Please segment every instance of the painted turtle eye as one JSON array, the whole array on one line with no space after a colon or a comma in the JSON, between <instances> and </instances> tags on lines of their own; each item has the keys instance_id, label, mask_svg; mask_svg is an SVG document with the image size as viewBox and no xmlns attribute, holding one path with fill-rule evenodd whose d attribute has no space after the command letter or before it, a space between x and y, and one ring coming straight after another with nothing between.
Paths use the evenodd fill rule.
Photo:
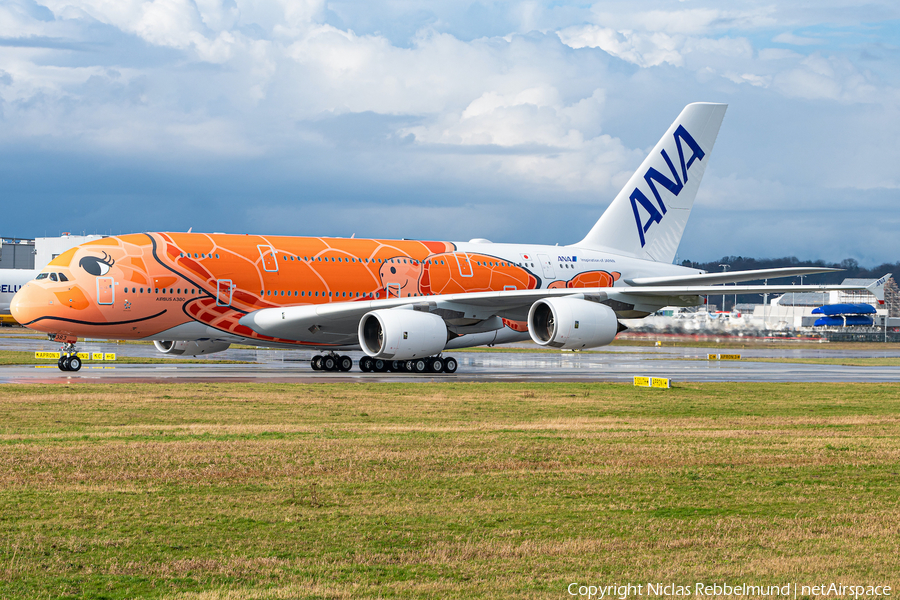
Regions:
<instances>
[{"instance_id":1,"label":"painted turtle eye","mask_svg":"<svg viewBox=\"0 0 900 600\"><path fill-rule=\"evenodd\" d=\"M81 267L90 274L96 276L104 276L115 262L113 259L104 252L102 258L93 256L84 256L79 262L79 266Z\"/></svg>"}]
</instances>

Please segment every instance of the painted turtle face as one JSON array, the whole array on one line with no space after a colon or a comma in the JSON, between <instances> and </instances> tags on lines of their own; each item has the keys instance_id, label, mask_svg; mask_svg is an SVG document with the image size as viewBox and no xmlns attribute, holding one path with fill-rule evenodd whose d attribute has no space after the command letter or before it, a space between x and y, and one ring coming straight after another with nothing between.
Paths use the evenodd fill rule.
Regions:
<instances>
[{"instance_id":1,"label":"painted turtle face","mask_svg":"<svg viewBox=\"0 0 900 600\"><path fill-rule=\"evenodd\" d=\"M81 258L78 265L91 275L99 277L107 274L112 266L115 264L115 260L110 257L106 252L103 252L103 257L92 256L88 255Z\"/></svg>"}]
</instances>

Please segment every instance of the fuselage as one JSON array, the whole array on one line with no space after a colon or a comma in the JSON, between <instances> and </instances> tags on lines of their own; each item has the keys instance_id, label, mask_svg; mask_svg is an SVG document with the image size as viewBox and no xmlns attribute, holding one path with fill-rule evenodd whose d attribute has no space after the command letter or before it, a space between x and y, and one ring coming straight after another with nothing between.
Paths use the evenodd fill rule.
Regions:
<instances>
[{"instance_id":1,"label":"fuselage","mask_svg":"<svg viewBox=\"0 0 900 600\"><path fill-rule=\"evenodd\" d=\"M144 233L102 238L71 249L50 262L35 279L26 284L14 298L11 308L16 320L32 329L66 336L111 339L192 340L210 337L265 346L324 347L317 338L288 340L264 336L238 323L242 316L264 308L475 292L552 288L590 288L624 286L630 278L698 272L694 269L572 247L507 244L185 233ZM527 340L524 322L505 322L505 326Z\"/></svg>"}]
</instances>

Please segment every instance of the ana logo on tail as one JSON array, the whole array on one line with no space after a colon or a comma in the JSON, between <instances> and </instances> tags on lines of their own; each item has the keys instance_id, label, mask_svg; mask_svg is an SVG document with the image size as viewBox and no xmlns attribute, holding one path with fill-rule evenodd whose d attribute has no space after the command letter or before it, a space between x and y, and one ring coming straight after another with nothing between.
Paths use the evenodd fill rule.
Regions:
<instances>
[{"instance_id":1,"label":"ana logo on tail","mask_svg":"<svg viewBox=\"0 0 900 600\"><path fill-rule=\"evenodd\" d=\"M639 188L635 187L630 196L631 204L642 248L645 244L645 234L654 223L660 223L667 210L657 187L657 183L677 197L688 180L688 171L695 160L702 160L705 154L699 145L681 124L675 131L673 136L677 149L681 171L681 178L666 150L662 149L660 154L671 173L673 180L669 178L654 167L650 167L644 175L644 179L649 187L656 201L658 209ZM638 203L650 215L642 225L638 207ZM682 142L690 148L692 154L686 161Z\"/></svg>"}]
</instances>

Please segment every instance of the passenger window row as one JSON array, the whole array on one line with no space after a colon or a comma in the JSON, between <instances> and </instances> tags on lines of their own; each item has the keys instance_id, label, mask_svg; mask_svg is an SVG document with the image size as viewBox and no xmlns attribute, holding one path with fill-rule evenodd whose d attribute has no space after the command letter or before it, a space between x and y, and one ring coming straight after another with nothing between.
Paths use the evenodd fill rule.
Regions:
<instances>
[{"instance_id":1,"label":"passenger window row","mask_svg":"<svg viewBox=\"0 0 900 600\"><path fill-rule=\"evenodd\" d=\"M212 258L219 259L220 257L218 253L213 254L211 253L192 253L194 254L189 253L180 253L179 258L186 258L184 257L190 258L193 256L193 258Z\"/></svg>"},{"instance_id":2,"label":"passenger window row","mask_svg":"<svg viewBox=\"0 0 900 600\"><path fill-rule=\"evenodd\" d=\"M397 263L418 265L421 264L445 264L444 260L428 259L421 261L409 258L395 258L389 259L365 258L324 256L302 256L304 257L296 256L296 260L302 262L326 262L349 263L382 264L397 264ZM295 255L282 254L284 261L295 261Z\"/></svg>"},{"instance_id":3,"label":"passenger window row","mask_svg":"<svg viewBox=\"0 0 900 600\"><path fill-rule=\"evenodd\" d=\"M476 261L476 264L480 266L512 266L512 264L504 261Z\"/></svg>"},{"instance_id":4,"label":"passenger window row","mask_svg":"<svg viewBox=\"0 0 900 600\"><path fill-rule=\"evenodd\" d=\"M124 287L124 293L134 293L141 294L145 293L164 294L182 294L182 288L169 288L167 293L166 288L151 288L146 288L146 293L143 287L138 288L134 287ZM184 288L183 290L185 294L189 293L192 295L196 294L196 288L190 288L190 292L188 292L188 288Z\"/></svg>"},{"instance_id":5,"label":"passenger window row","mask_svg":"<svg viewBox=\"0 0 900 600\"><path fill-rule=\"evenodd\" d=\"M395 291L393 294L389 291L383 295L379 292L329 292L307 291L261 290L261 296L266 297L277 296L298 297L304 297L311 298L315 297L346 298L363 298L376 299L394 297L399 297ZM417 297L429 295L429 294L408 293L405 297ZM395 289L396 286L389 286Z\"/></svg>"},{"instance_id":6,"label":"passenger window row","mask_svg":"<svg viewBox=\"0 0 900 600\"><path fill-rule=\"evenodd\" d=\"M316 291L305 291L263 290L260 296L281 296L320 297L320 292ZM321 297L341 297L346 298L373 297L377 297L378 293L354 292L329 292L321 291Z\"/></svg>"}]
</instances>

